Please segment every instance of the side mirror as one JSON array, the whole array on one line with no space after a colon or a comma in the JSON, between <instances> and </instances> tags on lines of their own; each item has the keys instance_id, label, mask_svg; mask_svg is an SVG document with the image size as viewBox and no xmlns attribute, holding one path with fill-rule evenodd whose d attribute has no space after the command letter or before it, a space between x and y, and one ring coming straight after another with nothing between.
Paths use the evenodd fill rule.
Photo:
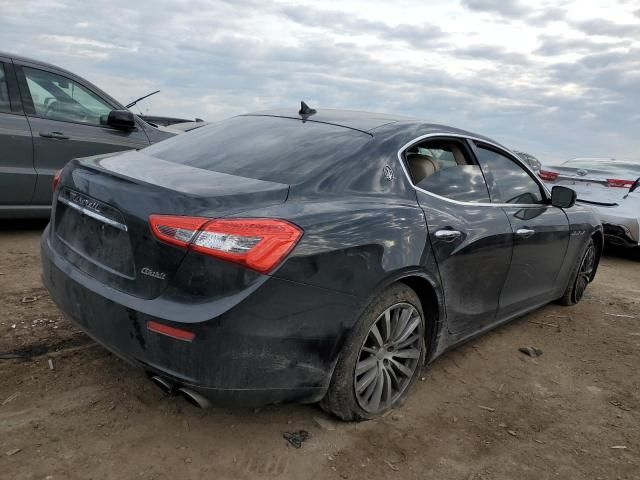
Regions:
<instances>
[{"instance_id":1,"label":"side mirror","mask_svg":"<svg viewBox=\"0 0 640 480\"><path fill-rule=\"evenodd\" d=\"M552 188L551 199L551 204L556 207L561 208L568 208L572 207L575 203L577 198L577 193L572 189L562 186L555 186Z\"/></svg>"},{"instance_id":2,"label":"side mirror","mask_svg":"<svg viewBox=\"0 0 640 480\"><path fill-rule=\"evenodd\" d=\"M112 110L109 114L107 120L107 125L114 128L122 130L133 130L136 126L133 113L128 110Z\"/></svg>"}]
</instances>

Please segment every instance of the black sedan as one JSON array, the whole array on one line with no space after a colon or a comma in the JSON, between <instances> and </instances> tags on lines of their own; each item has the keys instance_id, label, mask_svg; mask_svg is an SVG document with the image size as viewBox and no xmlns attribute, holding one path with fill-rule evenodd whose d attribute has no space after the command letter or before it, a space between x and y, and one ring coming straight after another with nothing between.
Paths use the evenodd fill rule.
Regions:
<instances>
[{"instance_id":1,"label":"black sedan","mask_svg":"<svg viewBox=\"0 0 640 480\"><path fill-rule=\"evenodd\" d=\"M574 205L576 193L565 187L555 187L551 193L517 156L490 139L453 128L385 115L303 108L299 111L273 111L237 116L139 150L72 161L57 178L51 221L42 238L43 280L56 304L75 324L108 349L141 368L168 393L178 393L201 407L212 402L251 406L288 401L319 402L325 409L346 420L369 419L401 403L422 367L453 346L555 300L569 306L579 301L596 273L603 241L602 227L589 209Z\"/></svg>"}]
</instances>

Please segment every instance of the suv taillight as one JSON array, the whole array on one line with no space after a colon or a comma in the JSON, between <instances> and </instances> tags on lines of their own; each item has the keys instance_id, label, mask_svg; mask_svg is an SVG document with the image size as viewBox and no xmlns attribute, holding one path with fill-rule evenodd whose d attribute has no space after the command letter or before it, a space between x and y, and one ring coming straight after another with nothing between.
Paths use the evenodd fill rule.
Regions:
<instances>
[{"instance_id":1,"label":"suv taillight","mask_svg":"<svg viewBox=\"0 0 640 480\"><path fill-rule=\"evenodd\" d=\"M299 227L287 221L278 219L253 218L210 219L204 218L161 215L150 215L149 220L152 231L159 240L228 261L242 265L262 273L267 273L279 265L299 241L303 233Z\"/></svg>"}]
</instances>

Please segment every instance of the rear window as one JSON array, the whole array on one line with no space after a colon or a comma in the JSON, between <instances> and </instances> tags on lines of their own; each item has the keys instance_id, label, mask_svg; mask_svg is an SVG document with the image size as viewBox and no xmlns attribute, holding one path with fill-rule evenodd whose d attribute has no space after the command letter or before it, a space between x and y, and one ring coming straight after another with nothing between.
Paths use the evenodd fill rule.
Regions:
<instances>
[{"instance_id":1,"label":"rear window","mask_svg":"<svg viewBox=\"0 0 640 480\"><path fill-rule=\"evenodd\" d=\"M356 154L371 139L370 135L342 127L314 122L304 122L292 119L263 116L239 116L201 128L187 134L182 134L146 148L145 153L164 160L233 175L288 184L298 183L313 176L317 172Z\"/></svg>"}]
</instances>

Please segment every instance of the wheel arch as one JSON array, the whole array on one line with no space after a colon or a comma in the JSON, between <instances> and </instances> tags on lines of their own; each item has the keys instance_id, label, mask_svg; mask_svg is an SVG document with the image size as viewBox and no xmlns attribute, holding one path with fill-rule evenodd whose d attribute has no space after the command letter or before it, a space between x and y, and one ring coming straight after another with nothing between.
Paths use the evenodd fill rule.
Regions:
<instances>
[{"instance_id":1,"label":"wheel arch","mask_svg":"<svg viewBox=\"0 0 640 480\"><path fill-rule=\"evenodd\" d=\"M426 324L426 340L427 350L426 363L432 358L437 349L438 342L444 329L446 313L444 298L437 276L433 275L426 270L412 269L406 269L394 273L381 282L373 292L371 297L374 298L381 292L393 284L398 283L404 284L415 292L419 299L426 317L428 311L429 313Z\"/></svg>"}]
</instances>

